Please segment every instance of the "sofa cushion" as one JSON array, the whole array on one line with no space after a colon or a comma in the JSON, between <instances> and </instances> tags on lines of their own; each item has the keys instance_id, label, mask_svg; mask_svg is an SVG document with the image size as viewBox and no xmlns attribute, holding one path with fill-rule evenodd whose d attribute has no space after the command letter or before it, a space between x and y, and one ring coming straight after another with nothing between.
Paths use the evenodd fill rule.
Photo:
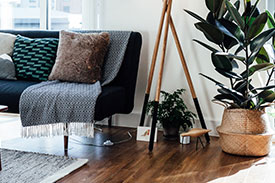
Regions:
<instances>
[{"instance_id":1,"label":"sofa cushion","mask_svg":"<svg viewBox=\"0 0 275 183\"><path fill-rule=\"evenodd\" d=\"M44 38L34 39L28 38L21 36L17 36L14 46L13 59L15 65L16 71L16 75L18 79L38 81L46 81L51 71L55 61L58 44L58 39L54 38Z\"/></svg>"},{"instance_id":2,"label":"sofa cushion","mask_svg":"<svg viewBox=\"0 0 275 183\"><path fill-rule=\"evenodd\" d=\"M19 101L20 97L22 93L26 88L30 86L38 83L39 82L29 81L22 81L16 80L18 81L4 80L0 80L0 104L3 105L7 105L9 108L8 112L13 112L18 113Z\"/></svg>"},{"instance_id":3,"label":"sofa cushion","mask_svg":"<svg viewBox=\"0 0 275 183\"><path fill-rule=\"evenodd\" d=\"M15 67L13 62L10 56L6 54L2 54L4 55L0 55L0 79L15 80L16 80L15 73Z\"/></svg>"},{"instance_id":4,"label":"sofa cushion","mask_svg":"<svg viewBox=\"0 0 275 183\"><path fill-rule=\"evenodd\" d=\"M76 33L64 31L60 31L60 39L57 54L56 62L50 75L48 80L58 80L71 82L92 83L98 81L101 77L101 68L103 64L104 58L108 48L109 42L109 33L84 33Z\"/></svg>"},{"instance_id":5,"label":"sofa cushion","mask_svg":"<svg viewBox=\"0 0 275 183\"><path fill-rule=\"evenodd\" d=\"M11 56L13 52L14 45L15 39L16 41L16 36L12 34L6 33L0 33L0 55L5 54L7 54Z\"/></svg>"}]
</instances>

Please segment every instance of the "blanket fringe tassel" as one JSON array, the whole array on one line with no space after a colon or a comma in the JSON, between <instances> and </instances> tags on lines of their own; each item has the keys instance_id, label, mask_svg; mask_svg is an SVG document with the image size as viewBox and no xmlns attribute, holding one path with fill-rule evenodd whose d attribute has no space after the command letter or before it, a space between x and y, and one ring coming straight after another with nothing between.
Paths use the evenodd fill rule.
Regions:
<instances>
[{"instance_id":1,"label":"blanket fringe tassel","mask_svg":"<svg viewBox=\"0 0 275 183\"><path fill-rule=\"evenodd\" d=\"M21 133L22 137L26 138L41 137L63 136L67 136L74 135L80 136L93 138L94 136L94 123L58 123L56 124L51 124L34 126L22 127Z\"/></svg>"}]
</instances>

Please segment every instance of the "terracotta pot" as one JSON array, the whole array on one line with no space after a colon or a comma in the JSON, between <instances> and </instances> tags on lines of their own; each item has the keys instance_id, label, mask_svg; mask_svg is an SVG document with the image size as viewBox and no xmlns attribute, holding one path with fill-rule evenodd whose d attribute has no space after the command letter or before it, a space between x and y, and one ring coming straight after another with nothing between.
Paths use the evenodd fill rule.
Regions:
<instances>
[{"instance_id":1,"label":"terracotta pot","mask_svg":"<svg viewBox=\"0 0 275 183\"><path fill-rule=\"evenodd\" d=\"M166 139L171 140L176 140L179 136L179 127L164 127L163 130L163 135Z\"/></svg>"},{"instance_id":2,"label":"terracotta pot","mask_svg":"<svg viewBox=\"0 0 275 183\"><path fill-rule=\"evenodd\" d=\"M220 136L219 142L223 150L228 153L233 154L249 156L262 156L267 155L270 151L271 141L273 133L274 133L270 126L267 116L264 111L253 110L239 109L225 109L224 112L221 126L217 127L217 130Z\"/></svg>"}]
</instances>

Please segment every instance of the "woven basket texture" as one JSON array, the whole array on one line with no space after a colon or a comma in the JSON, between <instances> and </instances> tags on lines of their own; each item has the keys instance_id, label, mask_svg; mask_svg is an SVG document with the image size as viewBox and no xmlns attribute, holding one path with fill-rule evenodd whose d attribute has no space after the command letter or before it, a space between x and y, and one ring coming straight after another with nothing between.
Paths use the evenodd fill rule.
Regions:
<instances>
[{"instance_id":1,"label":"woven basket texture","mask_svg":"<svg viewBox=\"0 0 275 183\"><path fill-rule=\"evenodd\" d=\"M269 124L267 116L264 111L249 110L243 109L225 109L224 112L221 126L217 127L217 130L220 136L219 142L222 149L224 151L231 154L247 156L262 156L266 155L270 152L272 136L274 133Z\"/></svg>"},{"instance_id":2,"label":"woven basket texture","mask_svg":"<svg viewBox=\"0 0 275 183\"><path fill-rule=\"evenodd\" d=\"M260 134L268 132L269 129L266 122L267 120L267 114L263 111L250 110L242 109L225 109L224 112L222 120L221 130L225 132L237 133L250 134Z\"/></svg>"},{"instance_id":3,"label":"woven basket texture","mask_svg":"<svg viewBox=\"0 0 275 183\"><path fill-rule=\"evenodd\" d=\"M217 130L220 136L219 140L222 150L228 153L237 155L250 156L263 156L267 155L270 151L272 134L268 133L264 134L253 135L249 134L241 134L226 132L221 131L219 126Z\"/></svg>"}]
</instances>

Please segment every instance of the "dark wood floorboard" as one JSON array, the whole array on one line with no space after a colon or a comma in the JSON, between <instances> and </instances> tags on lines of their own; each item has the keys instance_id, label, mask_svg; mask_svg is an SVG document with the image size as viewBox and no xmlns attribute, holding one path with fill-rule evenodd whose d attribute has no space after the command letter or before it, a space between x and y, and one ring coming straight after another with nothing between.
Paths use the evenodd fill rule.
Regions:
<instances>
[{"instance_id":1,"label":"dark wood floorboard","mask_svg":"<svg viewBox=\"0 0 275 183\"><path fill-rule=\"evenodd\" d=\"M243 157L230 155L223 152L218 144L218 138L211 137L211 143L207 145L203 150L200 145L197 151L195 149L195 139L188 145L182 145L177 142L164 140L160 131L158 138L158 142L155 144L153 153L148 153L148 143L136 141L135 130L130 128L112 127L113 128L103 127L103 133L97 131L94 139L81 138L73 136L69 140L69 149L68 156L78 158L86 158L90 160L87 164L57 182L64 183L152 183L176 183L208 182L217 178L235 174L239 171L248 168L263 158ZM44 153L59 155L63 155L63 137L55 137L53 138L15 139L2 142L2 147L5 148ZM128 138L127 131L130 131L134 137L128 142L110 147L99 147L83 145L76 142L87 143L102 144L105 140L110 139L113 141L119 141Z\"/></svg>"}]
</instances>

